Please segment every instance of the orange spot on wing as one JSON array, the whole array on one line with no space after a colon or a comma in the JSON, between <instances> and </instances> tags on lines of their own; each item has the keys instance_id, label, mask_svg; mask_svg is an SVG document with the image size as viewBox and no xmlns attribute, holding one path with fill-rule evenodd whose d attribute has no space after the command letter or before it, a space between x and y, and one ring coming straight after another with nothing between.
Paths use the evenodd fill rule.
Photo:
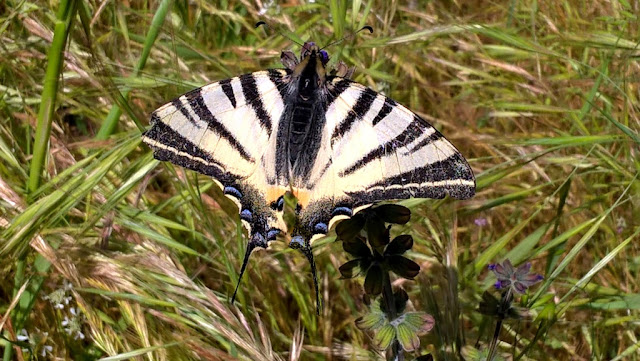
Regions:
<instances>
[{"instance_id":1,"label":"orange spot on wing","mask_svg":"<svg viewBox=\"0 0 640 361\"><path fill-rule=\"evenodd\" d=\"M272 186L267 189L266 199L268 204L274 202L288 190L288 188L287 187L277 186Z\"/></svg>"},{"instance_id":2,"label":"orange spot on wing","mask_svg":"<svg viewBox=\"0 0 640 361\"><path fill-rule=\"evenodd\" d=\"M307 208L306 207L309 203L311 195L310 191L306 189L301 189L297 188L299 189L294 189L294 194L298 200L298 204L303 208Z\"/></svg>"},{"instance_id":3,"label":"orange spot on wing","mask_svg":"<svg viewBox=\"0 0 640 361\"><path fill-rule=\"evenodd\" d=\"M288 191L292 191L293 195L297 198L299 205L304 208L308 205L311 196L311 192L307 189L295 188L291 188L283 186L272 186L267 189L266 199L268 204L276 201L279 197L284 195Z\"/></svg>"}]
</instances>

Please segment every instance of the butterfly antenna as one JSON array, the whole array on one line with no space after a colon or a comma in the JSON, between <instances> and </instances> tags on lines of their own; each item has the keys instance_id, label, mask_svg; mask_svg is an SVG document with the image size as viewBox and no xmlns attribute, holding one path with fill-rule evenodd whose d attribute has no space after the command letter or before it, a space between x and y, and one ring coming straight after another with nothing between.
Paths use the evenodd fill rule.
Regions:
<instances>
[{"instance_id":1,"label":"butterfly antenna","mask_svg":"<svg viewBox=\"0 0 640 361\"><path fill-rule=\"evenodd\" d=\"M340 39L334 41L322 47L320 50L324 49L341 42L350 38L353 37L359 33L364 30L368 30L371 33L373 33L373 29L370 25L366 25L364 26L358 30L347 35Z\"/></svg>"},{"instance_id":2,"label":"butterfly antenna","mask_svg":"<svg viewBox=\"0 0 640 361\"><path fill-rule=\"evenodd\" d=\"M297 41L293 39L287 34L278 29L276 29L271 26L264 21L259 21L255 24L255 28L259 28L261 26L267 27L267 28L271 29L280 35L292 42L302 47L304 45L302 44L301 44Z\"/></svg>"}]
</instances>

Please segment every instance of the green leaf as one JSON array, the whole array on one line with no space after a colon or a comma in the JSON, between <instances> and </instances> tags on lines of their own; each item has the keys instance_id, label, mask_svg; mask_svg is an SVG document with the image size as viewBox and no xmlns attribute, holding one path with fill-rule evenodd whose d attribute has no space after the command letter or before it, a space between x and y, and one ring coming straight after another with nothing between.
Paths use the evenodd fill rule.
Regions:
<instances>
[{"instance_id":1,"label":"green leaf","mask_svg":"<svg viewBox=\"0 0 640 361\"><path fill-rule=\"evenodd\" d=\"M419 334L426 333L432 330L435 324L435 320L434 317L424 312L408 312L403 315L405 324L409 325L419 333Z\"/></svg>"},{"instance_id":2,"label":"green leaf","mask_svg":"<svg viewBox=\"0 0 640 361\"><path fill-rule=\"evenodd\" d=\"M390 324L386 324L377 332L374 338L374 342L378 348L385 350L389 347L396 337L396 329L392 326Z\"/></svg>"},{"instance_id":3,"label":"green leaf","mask_svg":"<svg viewBox=\"0 0 640 361\"><path fill-rule=\"evenodd\" d=\"M383 286L383 273L382 269L379 264L374 264L368 270L365 278L364 287L365 292L369 295L378 295L382 292Z\"/></svg>"},{"instance_id":4,"label":"green leaf","mask_svg":"<svg viewBox=\"0 0 640 361\"><path fill-rule=\"evenodd\" d=\"M386 321L386 317L383 313L377 312L371 312L361 317L356 320L356 325L359 329L366 330L366 329L375 330L383 326Z\"/></svg>"},{"instance_id":5,"label":"green leaf","mask_svg":"<svg viewBox=\"0 0 640 361\"><path fill-rule=\"evenodd\" d=\"M409 325L404 323L400 323L396 328L397 332L397 338L400 343L405 351L412 351L417 349L420 345L420 341L418 335L413 328Z\"/></svg>"}]
</instances>

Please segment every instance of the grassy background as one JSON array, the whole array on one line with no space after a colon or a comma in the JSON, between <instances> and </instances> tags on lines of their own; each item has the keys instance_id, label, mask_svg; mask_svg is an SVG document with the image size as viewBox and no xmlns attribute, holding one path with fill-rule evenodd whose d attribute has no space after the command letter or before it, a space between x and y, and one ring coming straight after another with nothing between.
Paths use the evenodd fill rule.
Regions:
<instances>
[{"instance_id":1,"label":"grassy background","mask_svg":"<svg viewBox=\"0 0 640 361\"><path fill-rule=\"evenodd\" d=\"M414 211L411 223L395 231L413 234L416 243L410 256L423 267L418 280L393 283L408 290L413 308L434 314L437 327L423 339L419 355L432 351L438 360L454 360L459 349L470 360L489 343L494 321L475 312L482 293L495 282L485 266L508 257L516 264L528 261L546 278L519 303L532 309L527 320L509 323L501 335L500 352L517 359L640 360L638 323L640 319L639 175L639 3L635 1L421 1L285 2L230 0L215 4L203 1L0 1L0 271L0 319L5 339L21 339L35 354L68 359L210 360L225 359L374 359L379 356L368 334L356 329L354 320L364 313L361 280L340 280L337 269L347 258L331 237L315 246L325 307L317 318L306 259L280 244L253 256L235 307L229 304L246 244L233 207L205 176L154 161L139 137L151 111L179 94L209 82L269 67L279 67L280 50L300 48L273 31L252 28L257 20L267 20L296 39L326 43L366 24L374 27L374 35L362 34L328 49L332 58L357 67L355 80L387 94L424 116L445 134L468 159L478 178L478 195L470 201L403 201ZM28 359L29 352L8 352L8 341L1 340L5 359Z\"/></svg>"}]
</instances>

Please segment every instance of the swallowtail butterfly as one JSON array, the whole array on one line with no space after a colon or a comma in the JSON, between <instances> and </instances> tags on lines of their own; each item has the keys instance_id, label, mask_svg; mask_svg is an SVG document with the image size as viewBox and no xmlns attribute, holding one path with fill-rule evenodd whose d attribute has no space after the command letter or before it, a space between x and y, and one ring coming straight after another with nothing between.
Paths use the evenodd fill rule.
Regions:
<instances>
[{"instance_id":1,"label":"swallowtail butterfly","mask_svg":"<svg viewBox=\"0 0 640 361\"><path fill-rule=\"evenodd\" d=\"M249 235L244 261L240 273L241 279L251 253L257 247L265 248L280 234L288 233L291 240L289 245L302 251L310 262L319 307L318 287L311 243L314 239L325 236L337 220L350 217L361 209L377 201L416 198L443 198L447 195L459 199L471 198L475 192L475 178L466 160L442 134L413 112L384 95L348 79L349 72L343 64L334 72L327 72L328 53L312 42L305 42L299 59L290 51L283 52L281 58L286 69L271 69L242 75L210 84L191 91L162 106L151 114L151 128L142 135L143 141L150 146L156 159L170 162L212 177L239 208L240 218ZM298 201L295 226L288 230L283 220L284 193L290 190Z\"/></svg>"}]
</instances>

